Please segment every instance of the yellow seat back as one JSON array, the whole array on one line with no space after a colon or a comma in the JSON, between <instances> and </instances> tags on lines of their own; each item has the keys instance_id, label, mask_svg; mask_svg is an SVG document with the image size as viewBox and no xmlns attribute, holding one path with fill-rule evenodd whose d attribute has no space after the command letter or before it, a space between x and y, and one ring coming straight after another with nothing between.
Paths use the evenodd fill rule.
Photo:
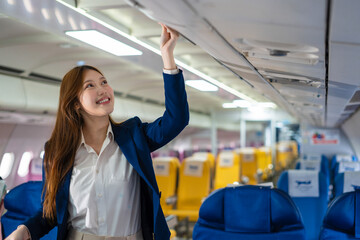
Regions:
<instances>
[{"instance_id":1,"label":"yellow seat back","mask_svg":"<svg viewBox=\"0 0 360 240\"><path fill-rule=\"evenodd\" d=\"M202 159L198 159L193 157L189 157L184 160L181 165L180 170L177 205L177 210L194 210L198 212L204 198L207 197L210 191L210 161ZM196 221L198 217L189 217L190 221Z\"/></svg>"},{"instance_id":2,"label":"yellow seat back","mask_svg":"<svg viewBox=\"0 0 360 240\"><path fill-rule=\"evenodd\" d=\"M241 148L239 151L241 163L242 177L242 178L247 177L250 181L246 184L257 184L257 163L255 151L255 148Z\"/></svg>"},{"instance_id":3,"label":"yellow seat back","mask_svg":"<svg viewBox=\"0 0 360 240\"><path fill-rule=\"evenodd\" d=\"M178 158L174 157L158 157L153 159L154 169L158 186L162 194L160 201L161 206L164 211L164 214L166 214L166 210L172 209L172 205L167 205L165 201L169 197L176 195L176 189L178 169L179 169L180 165Z\"/></svg>"},{"instance_id":4,"label":"yellow seat back","mask_svg":"<svg viewBox=\"0 0 360 240\"><path fill-rule=\"evenodd\" d=\"M291 140L290 143L290 145L292 149L293 159L297 159L299 156L298 149L298 145L296 141L295 140Z\"/></svg>"},{"instance_id":5,"label":"yellow seat back","mask_svg":"<svg viewBox=\"0 0 360 240\"><path fill-rule=\"evenodd\" d=\"M256 150L256 158L258 166L258 171L261 171L263 180L267 179L267 178L273 167L272 163L271 148L269 147L261 147L257 149Z\"/></svg>"},{"instance_id":6,"label":"yellow seat back","mask_svg":"<svg viewBox=\"0 0 360 240\"><path fill-rule=\"evenodd\" d=\"M211 181L211 188L213 188L213 181L215 174L215 158L213 154L208 152L197 152L193 154L192 157L198 159L204 159L204 161L209 161L210 165L210 169L211 177L210 175Z\"/></svg>"},{"instance_id":7,"label":"yellow seat back","mask_svg":"<svg viewBox=\"0 0 360 240\"><path fill-rule=\"evenodd\" d=\"M289 141L281 141L276 144L276 170L279 170L287 168L290 164L293 159L293 151L291 146L289 143Z\"/></svg>"},{"instance_id":8,"label":"yellow seat back","mask_svg":"<svg viewBox=\"0 0 360 240\"><path fill-rule=\"evenodd\" d=\"M191 156L198 159L202 159L206 160L210 162L210 167L213 169L215 166L215 158L213 154L209 152L196 152Z\"/></svg>"},{"instance_id":9,"label":"yellow seat back","mask_svg":"<svg viewBox=\"0 0 360 240\"><path fill-rule=\"evenodd\" d=\"M235 182L239 182L240 178L240 158L238 154L236 152L232 151L223 151L219 153L216 166L215 184L215 189L217 189L225 187L229 184L231 184Z\"/></svg>"}]
</instances>

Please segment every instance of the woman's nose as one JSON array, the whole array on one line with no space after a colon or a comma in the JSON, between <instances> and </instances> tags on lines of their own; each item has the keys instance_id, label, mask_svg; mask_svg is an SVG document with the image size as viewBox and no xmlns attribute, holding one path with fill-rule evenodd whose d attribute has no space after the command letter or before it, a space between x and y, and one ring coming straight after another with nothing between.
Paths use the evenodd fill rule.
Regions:
<instances>
[{"instance_id":1,"label":"woman's nose","mask_svg":"<svg viewBox=\"0 0 360 240\"><path fill-rule=\"evenodd\" d=\"M102 95L106 93L106 90L102 87L98 87L97 91L98 95Z\"/></svg>"}]
</instances>

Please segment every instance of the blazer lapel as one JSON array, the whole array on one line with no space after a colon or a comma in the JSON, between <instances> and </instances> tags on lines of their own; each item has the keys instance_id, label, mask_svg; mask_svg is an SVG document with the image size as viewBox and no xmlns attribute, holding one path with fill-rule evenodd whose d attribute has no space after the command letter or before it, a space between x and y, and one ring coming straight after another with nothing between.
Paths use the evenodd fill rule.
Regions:
<instances>
[{"instance_id":1,"label":"blazer lapel","mask_svg":"<svg viewBox=\"0 0 360 240\"><path fill-rule=\"evenodd\" d=\"M135 142L132 136L127 128L119 126L113 125L113 130L115 138L115 140L119 146L122 152L125 156L128 161L133 167L137 172L142 179L151 187L153 191L157 192L156 188L153 183L150 182L150 178L147 173L147 172L142 169L139 161L139 157L135 147Z\"/></svg>"}]
</instances>

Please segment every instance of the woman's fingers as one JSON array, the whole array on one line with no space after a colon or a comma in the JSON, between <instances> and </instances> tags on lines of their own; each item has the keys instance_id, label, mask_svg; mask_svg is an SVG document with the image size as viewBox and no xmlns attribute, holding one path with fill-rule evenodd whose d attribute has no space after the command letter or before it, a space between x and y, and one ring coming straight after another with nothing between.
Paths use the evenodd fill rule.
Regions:
<instances>
[{"instance_id":1,"label":"woman's fingers","mask_svg":"<svg viewBox=\"0 0 360 240\"><path fill-rule=\"evenodd\" d=\"M179 33L175 30L169 27L162 23L158 23L162 26L162 36L171 38L176 38L176 40L179 36Z\"/></svg>"},{"instance_id":2,"label":"woman's fingers","mask_svg":"<svg viewBox=\"0 0 360 240\"><path fill-rule=\"evenodd\" d=\"M166 27L170 33L172 37L174 37L178 38L179 37L179 33L175 30L167 26Z\"/></svg>"}]
</instances>

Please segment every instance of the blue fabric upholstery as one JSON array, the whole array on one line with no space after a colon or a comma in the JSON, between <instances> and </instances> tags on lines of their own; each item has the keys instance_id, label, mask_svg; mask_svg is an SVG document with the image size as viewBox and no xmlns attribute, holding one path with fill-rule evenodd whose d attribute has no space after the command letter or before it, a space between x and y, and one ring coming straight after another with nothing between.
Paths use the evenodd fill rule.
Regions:
<instances>
[{"instance_id":1,"label":"blue fabric upholstery","mask_svg":"<svg viewBox=\"0 0 360 240\"><path fill-rule=\"evenodd\" d=\"M334 181L334 195L335 197L339 196L343 194L344 182L344 173L339 173L336 177Z\"/></svg>"},{"instance_id":2,"label":"blue fabric upholstery","mask_svg":"<svg viewBox=\"0 0 360 240\"><path fill-rule=\"evenodd\" d=\"M326 212L328 199L328 183L327 179L324 174L320 172L318 173L319 181L319 197L292 197L292 199L299 209L304 223L306 235L306 239L311 240L318 239L321 225L324 216ZM279 178L277 187L282 190L288 193L289 191L288 175L288 171L284 171Z\"/></svg>"},{"instance_id":3,"label":"blue fabric upholstery","mask_svg":"<svg viewBox=\"0 0 360 240\"><path fill-rule=\"evenodd\" d=\"M358 188L356 191L350 192L345 193L337 197L332 201L324 218L323 224L320 236L320 240L327 240L331 239L337 240L352 239L360 239L360 191Z\"/></svg>"},{"instance_id":4,"label":"blue fabric upholstery","mask_svg":"<svg viewBox=\"0 0 360 240\"><path fill-rule=\"evenodd\" d=\"M337 175L334 181L334 196L336 197L341 195L345 192L352 191L360 186L360 173L358 172L344 172L337 174ZM349 175L355 178L350 182L346 184L351 184L351 190L344 188L345 181L345 175L349 177Z\"/></svg>"},{"instance_id":5,"label":"blue fabric upholstery","mask_svg":"<svg viewBox=\"0 0 360 240\"><path fill-rule=\"evenodd\" d=\"M321 155L321 159L320 172L322 172L326 177L327 178L329 183L330 183L330 174L329 165L329 161L325 155ZM295 169L301 169L301 161L300 161L296 163ZM311 170L309 169L303 169L306 170Z\"/></svg>"},{"instance_id":6,"label":"blue fabric upholstery","mask_svg":"<svg viewBox=\"0 0 360 240\"><path fill-rule=\"evenodd\" d=\"M281 190L258 186L243 186L239 187L229 187L216 190L204 201L200 209L199 218L193 230L193 240L212 239L241 239L245 240L266 239L282 240L289 239L305 239L305 233L300 213L288 195Z\"/></svg>"},{"instance_id":7,"label":"blue fabric upholstery","mask_svg":"<svg viewBox=\"0 0 360 240\"><path fill-rule=\"evenodd\" d=\"M338 170L338 166L337 155L334 155L331 161L330 168L331 180L331 182L332 184L336 176ZM358 160L356 156L352 155L351 157L353 162L357 162Z\"/></svg>"},{"instance_id":8,"label":"blue fabric upholstery","mask_svg":"<svg viewBox=\"0 0 360 240\"><path fill-rule=\"evenodd\" d=\"M4 199L4 206L7 211L1 218L1 222L3 229L4 237L6 237L12 233L16 229L18 225L22 223L37 212L41 205L42 183L41 181L32 181L20 185L14 188L8 192ZM44 240L55 240L57 236L57 227L40 239Z\"/></svg>"}]
</instances>

